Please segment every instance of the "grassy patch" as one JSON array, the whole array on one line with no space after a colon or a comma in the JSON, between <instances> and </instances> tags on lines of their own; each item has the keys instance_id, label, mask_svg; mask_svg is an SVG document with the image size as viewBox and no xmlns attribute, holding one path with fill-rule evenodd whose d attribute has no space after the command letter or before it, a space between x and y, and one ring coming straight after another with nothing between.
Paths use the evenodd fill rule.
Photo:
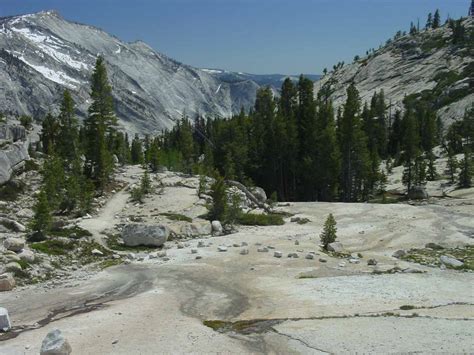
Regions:
<instances>
[{"instance_id":1,"label":"grassy patch","mask_svg":"<svg viewBox=\"0 0 474 355\"><path fill-rule=\"evenodd\" d=\"M63 237L75 239L79 239L83 237L88 237L93 235L88 231L78 226L73 226L75 227L68 228L64 228L57 230L53 230L48 233L52 236L57 237Z\"/></svg>"},{"instance_id":2,"label":"grassy patch","mask_svg":"<svg viewBox=\"0 0 474 355\"><path fill-rule=\"evenodd\" d=\"M463 262L464 265L456 268L448 265L445 266L448 268L460 270L467 270L474 271L474 246L467 246L463 248L455 248L439 250L426 249L415 249L409 250L407 254L401 258L403 260L418 263L424 265L430 265L439 266L441 265L440 258L443 255L449 255Z\"/></svg>"},{"instance_id":3,"label":"grassy patch","mask_svg":"<svg viewBox=\"0 0 474 355\"><path fill-rule=\"evenodd\" d=\"M104 258L112 255L113 253L99 244L95 242L82 242L79 244L80 250L78 256L83 264L89 264L95 262ZM95 248L103 253L103 255L95 255L91 253Z\"/></svg>"},{"instance_id":4,"label":"grassy patch","mask_svg":"<svg viewBox=\"0 0 474 355\"><path fill-rule=\"evenodd\" d=\"M161 213L158 215L164 216L169 219L175 221L183 221L191 223L193 221L192 218L186 216L181 214L173 213Z\"/></svg>"},{"instance_id":5,"label":"grassy patch","mask_svg":"<svg viewBox=\"0 0 474 355\"><path fill-rule=\"evenodd\" d=\"M238 223L242 225L259 226L283 225L285 223L281 215L275 214L242 214L238 219Z\"/></svg>"},{"instance_id":6,"label":"grassy patch","mask_svg":"<svg viewBox=\"0 0 474 355\"><path fill-rule=\"evenodd\" d=\"M122 259L109 259L100 263L99 266L100 269L104 269L118 265L122 264Z\"/></svg>"},{"instance_id":7,"label":"grassy patch","mask_svg":"<svg viewBox=\"0 0 474 355\"><path fill-rule=\"evenodd\" d=\"M40 166L39 165L35 160L31 159L26 161L25 162L24 170L25 172L32 171L38 171L40 170Z\"/></svg>"},{"instance_id":8,"label":"grassy patch","mask_svg":"<svg viewBox=\"0 0 474 355\"><path fill-rule=\"evenodd\" d=\"M50 239L45 241L31 244L31 248L36 251L50 255L63 255L67 254L72 251L75 247L75 243L67 242L61 240L55 239Z\"/></svg>"}]
</instances>

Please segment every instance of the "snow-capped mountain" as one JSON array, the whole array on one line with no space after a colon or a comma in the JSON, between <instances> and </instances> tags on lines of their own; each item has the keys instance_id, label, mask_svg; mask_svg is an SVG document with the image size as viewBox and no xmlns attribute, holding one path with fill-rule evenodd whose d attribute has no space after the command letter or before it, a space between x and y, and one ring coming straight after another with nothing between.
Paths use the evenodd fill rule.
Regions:
<instances>
[{"instance_id":1,"label":"snow-capped mountain","mask_svg":"<svg viewBox=\"0 0 474 355\"><path fill-rule=\"evenodd\" d=\"M0 111L12 114L29 114L39 118L49 111L56 112L64 88L71 89L76 102L79 116L85 117L90 102L89 81L97 56L102 55L106 61L115 99L116 109L120 124L129 132L152 133L173 126L175 121L181 117L184 111L190 118L196 114L228 116L244 107L248 108L253 105L258 84L250 79L231 82L225 81L205 71L183 64L157 52L142 41L127 43L97 28L68 21L52 10L29 15L0 18Z\"/></svg>"}]
</instances>

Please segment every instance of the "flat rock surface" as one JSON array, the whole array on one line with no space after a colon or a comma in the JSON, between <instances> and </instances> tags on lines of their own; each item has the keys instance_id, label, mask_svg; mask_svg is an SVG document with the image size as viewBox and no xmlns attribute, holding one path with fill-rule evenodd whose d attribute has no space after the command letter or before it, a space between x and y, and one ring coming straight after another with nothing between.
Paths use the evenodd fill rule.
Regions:
<instances>
[{"instance_id":1,"label":"flat rock surface","mask_svg":"<svg viewBox=\"0 0 474 355\"><path fill-rule=\"evenodd\" d=\"M474 273L422 266L394 259L391 254L400 249L422 248L430 242L452 247L473 244L474 210L460 199L449 199L449 203L442 202L422 206L321 203L294 203L282 209L312 221L303 225L287 222L284 226L240 227L237 233L225 236L188 240L180 250L175 241L167 242L166 261L162 258L135 260L129 264L109 268L72 287L49 289L36 285L0 294L0 304L9 310L14 332L0 336L0 354L38 354L43 339L50 330L59 328L70 343L74 354L232 353L282 353L357 352L364 353L409 352L474 352ZM119 191L95 216L80 223L82 227L89 227L97 241L103 242L102 229L112 228L130 215L140 212L147 222L161 212L183 213L192 210L198 199L195 191L189 187L165 187L162 195L147 198L142 206L129 206L127 191ZM355 264L323 253L319 247L319 235L328 213L333 213L338 225L338 239L349 253L362 253L361 263ZM202 323L210 320L233 322L243 320L255 322L254 328L246 334L218 332ZM424 270L423 274L371 274L375 267L366 265L371 258L378 260L378 267L388 269L396 266ZM299 253L299 258L274 258L273 252L259 253L258 248L270 245L284 255ZM128 170L123 179L131 183L140 180L139 168ZM183 201L182 208L176 205L172 198L183 191ZM191 252L200 242L199 259ZM316 258L309 260L303 256L313 252ZM227 252L218 252L218 246L227 246ZM249 249L248 255L240 255L241 249ZM408 310L400 310L401 306L410 306ZM249 246L234 247L244 242ZM165 220L156 216L160 224Z\"/></svg>"}]
</instances>

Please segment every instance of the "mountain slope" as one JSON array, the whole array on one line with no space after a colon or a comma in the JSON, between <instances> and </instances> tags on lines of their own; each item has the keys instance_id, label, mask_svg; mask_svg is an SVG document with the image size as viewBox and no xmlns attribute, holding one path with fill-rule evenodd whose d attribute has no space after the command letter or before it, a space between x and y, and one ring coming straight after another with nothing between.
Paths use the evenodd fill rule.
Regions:
<instances>
[{"instance_id":1,"label":"mountain slope","mask_svg":"<svg viewBox=\"0 0 474 355\"><path fill-rule=\"evenodd\" d=\"M330 87L332 92L330 96L336 107L340 107L346 100L346 90L349 84L354 80L363 101L369 101L375 91L384 90L386 99L391 101L391 109L393 114L397 109L403 109L403 100L405 96L412 95L431 94L435 99L435 107L446 127L454 120L462 117L466 108L474 102L474 60L472 44L462 45L452 45L451 40L452 31L447 25L435 30L424 31L414 36L407 35L390 42L374 53L336 70L328 74L315 84L316 95L324 87ZM463 21L468 33L472 33L474 25L473 17Z\"/></svg>"},{"instance_id":2,"label":"mountain slope","mask_svg":"<svg viewBox=\"0 0 474 355\"><path fill-rule=\"evenodd\" d=\"M61 92L66 88L70 88L78 105L78 116L85 117L89 103L89 80L97 55L103 55L108 65L109 77L114 89L114 97L120 124L130 132L152 133L165 128L170 128L183 112L191 116L196 114L228 116L240 110L241 106L248 108L253 105L258 84L250 80L245 80L234 83L225 82L204 71L185 65L156 52L143 42L126 43L97 28L67 21L54 12L50 11L29 15L0 18L0 105L3 111L13 114L29 114L40 116L48 112L57 110Z\"/></svg>"}]
</instances>

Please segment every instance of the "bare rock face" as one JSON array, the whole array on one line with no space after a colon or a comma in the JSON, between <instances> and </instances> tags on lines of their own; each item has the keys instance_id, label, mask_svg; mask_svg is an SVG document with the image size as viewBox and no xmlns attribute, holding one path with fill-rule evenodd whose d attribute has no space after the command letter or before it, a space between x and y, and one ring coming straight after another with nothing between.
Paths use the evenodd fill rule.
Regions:
<instances>
[{"instance_id":1,"label":"bare rock face","mask_svg":"<svg viewBox=\"0 0 474 355\"><path fill-rule=\"evenodd\" d=\"M170 234L170 231L168 227L160 225L152 225L134 224L130 224L125 226L122 231L122 238L126 246L152 246L159 247L163 245L167 240Z\"/></svg>"},{"instance_id":2,"label":"bare rock face","mask_svg":"<svg viewBox=\"0 0 474 355\"><path fill-rule=\"evenodd\" d=\"M72 353L72 349L68 341L64 337L59 329L54 329L48 333L44 340L43 340L41 348L40 355L68 355Z\"/></svg>"},{"instance_id":3,"label":"bare rock face","mask_svg":"<svg viewBox=\"0 0 474 355\"><path fill-rule=\"evenodd\" d=\"M16 283L14 278L12 274L8 273L0 275L0 292L6 291L10 291L11 290L15 287Z\"/></svg>"}]
</instances>

